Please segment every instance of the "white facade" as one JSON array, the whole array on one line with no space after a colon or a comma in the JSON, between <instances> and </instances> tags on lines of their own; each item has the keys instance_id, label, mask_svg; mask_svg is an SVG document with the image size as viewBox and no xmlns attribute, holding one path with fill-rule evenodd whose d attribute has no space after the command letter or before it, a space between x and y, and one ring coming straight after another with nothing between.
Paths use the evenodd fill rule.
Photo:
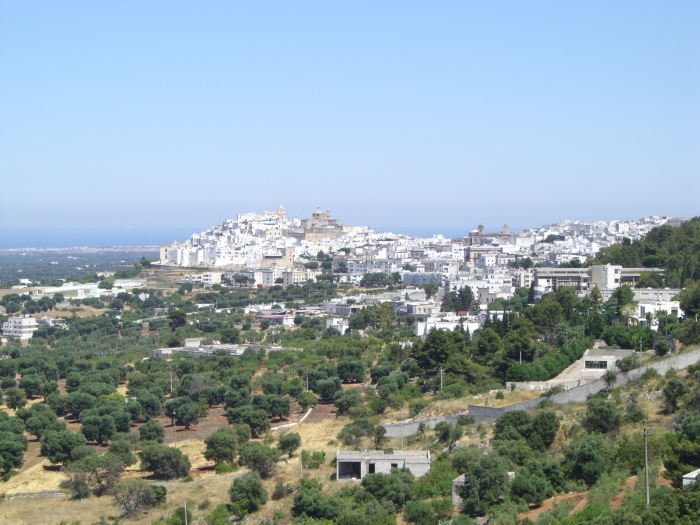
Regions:
<instances>
[{"instance_id":1,"label":"white facade","mask_svg":"<svg viewBox=\"0 0 700 525\"><path fill-rule=\"evenodd\" d=\"M9 318L2 326L3 336L16 338L22 341L26 341L30 339L35 331L39 328L36 319L28 315Z\"/></svg>"},{"instance_id":2,"label":"white facade","mask_svg":"<svg viewBox=\"0 0 700 525\"><path fill-rule=\"evenodd\" d=\"M214 284L221 284L221 272L205 272L207 273L193 274L188 275L185 277L185 281L192 284L200 284L206 286L210 286Z\"/></svg>"}]
</instances>

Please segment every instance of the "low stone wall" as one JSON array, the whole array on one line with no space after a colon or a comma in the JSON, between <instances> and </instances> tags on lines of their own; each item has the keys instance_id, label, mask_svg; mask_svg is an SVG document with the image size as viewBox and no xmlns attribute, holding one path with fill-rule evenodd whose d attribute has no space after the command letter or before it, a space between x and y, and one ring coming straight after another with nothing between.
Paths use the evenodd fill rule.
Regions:
<instances>
[{"instance_id":1,"label":"low stone wall","mask_svg":"<svg viewBox=\"0 0 700 525\"><path fill-rule=\"evenodd\" d=\"M440 422L446 421L452 425L456 425L459 415L452 415L452 416L432 418L423 420L412 419L397 423L386 424L382 425L387 431L387 437L397 438L406 437L417 433L419 425L422 423L428 428L433 429Z\"/></svg>"},{"instance_id":2,"label":"low stone wall","mask_svg":"<svg viewBox=\"0 0 700 525\"><path fill-rule=\"evenodd\" d=\"M665 375L670 369L683 369L700 362L700 348L682 354L673 356L658 362L652 363L630 371L618 374L615 386L619 386L638 379L649 369L654 369L661 375ZM544 398L536 398L531 400L500 407L493 407L474 405L468 405L468 412L462 415L471 415L476 421L480 421L497 418L505 412L517 410L534 410ZM564 404L572 402L583 402L591 395L603 390L607 386L603 380L599 379L551 396L547 399L556 404ZM459 415L422 420L412 420L400 423L382 425L387 431L387 437L405 437L416 433L421 422L432 428L441 421L446 421L455 426Z\"/></svg>"},{"instance_id":3,"label":"low stone wall","mask_svg":"<svg viewBox=\"0 0 700 525\"><path fill-rule=\"evenodd\" d=\"M574 388L580 386L581 382L580 380L551 380L549 381L542 381L520 382L509 383L508 386L514 384L516 390L526 390L530 391L534 390L539 391L545 391L556 386L561 386L566 389Z\"/></svg>"}]
</instances>

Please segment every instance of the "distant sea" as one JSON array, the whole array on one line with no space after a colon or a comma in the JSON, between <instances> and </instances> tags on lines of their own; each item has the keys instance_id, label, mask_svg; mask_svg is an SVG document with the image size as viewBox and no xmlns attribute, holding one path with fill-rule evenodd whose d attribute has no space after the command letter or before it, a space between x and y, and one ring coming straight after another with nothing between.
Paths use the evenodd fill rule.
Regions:
<instances>
[{"instance_id":1,"label":"distant sea","mask_svg":"<svg viewBox=\"0 0 700 525\"><path fill-rule=\"evenodd\" d=\"M35 248L57 248L88 247L92 248L122 246L160 246L177 240L182 241L190 238L193 233L204 231L207 227L188 226L190 227L170 227L156 228L152 227L116 228L0 228L0 249Z\"/></svg>"},{"instance_id":2,"label":"distant sea","mask_svg":"<svg viewBox=\"0 0 700 525\"><path fill-rule=\"evenodd\" d=\"M183 241L189 239L193 233L205 231L209 226L188 226L180 227L86 228L0 228L0 249L39 248L60 248L87 247L91 248L125 246L160 246L175 241ZM407 234L412 236L431 237L439 233L448 238L459 238L467 236L472 228L451 226L444 227L377 226L369 225L373 230ZM486 227L486 231L500 231L500 227L494 228ZM519 231L511 227L511 231Z\"/></svg>"}]
</instances>

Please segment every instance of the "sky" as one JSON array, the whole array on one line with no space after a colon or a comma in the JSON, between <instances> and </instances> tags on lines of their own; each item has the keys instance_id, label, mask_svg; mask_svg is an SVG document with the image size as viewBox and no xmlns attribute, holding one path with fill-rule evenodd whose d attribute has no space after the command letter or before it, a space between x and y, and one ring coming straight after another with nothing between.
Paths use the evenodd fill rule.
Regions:
<instances>
[{"instance_id":1,"label":"sky","mask_svg":"<svg viewBox=\"0 0 700 525\"><path fill-rule=\"evenodd\" d=\"M651 215L700 216L700 2L532 1L350 2L4 1L0 2L0 233L75 228L199 231L243 212L270 210L283 203L290 216L308 217L318 205L345 223L399 231L467 232L479 225L517 229L570 219L630 219Z\"/></svg>"}]
</instances>

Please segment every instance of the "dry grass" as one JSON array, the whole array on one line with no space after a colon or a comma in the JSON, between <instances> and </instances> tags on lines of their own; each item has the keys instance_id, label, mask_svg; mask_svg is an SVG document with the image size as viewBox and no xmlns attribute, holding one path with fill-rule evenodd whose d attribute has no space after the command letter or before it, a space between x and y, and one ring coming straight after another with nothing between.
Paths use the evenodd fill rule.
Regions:
<instances>
[{"instance_id":1,"label":"dry grass","mask_svg":"<svg viewBox=\"0 0 700 525\"><path fill-rule=\"evenodd\" d=\"M0 486L0 490L7 495L26 492L35 492L51 490L58 490L61 482L67 478L63 473L57 470L47 470L43 467L51 465L47 459L23 471Z\"/></svg>"}]
</instances>

